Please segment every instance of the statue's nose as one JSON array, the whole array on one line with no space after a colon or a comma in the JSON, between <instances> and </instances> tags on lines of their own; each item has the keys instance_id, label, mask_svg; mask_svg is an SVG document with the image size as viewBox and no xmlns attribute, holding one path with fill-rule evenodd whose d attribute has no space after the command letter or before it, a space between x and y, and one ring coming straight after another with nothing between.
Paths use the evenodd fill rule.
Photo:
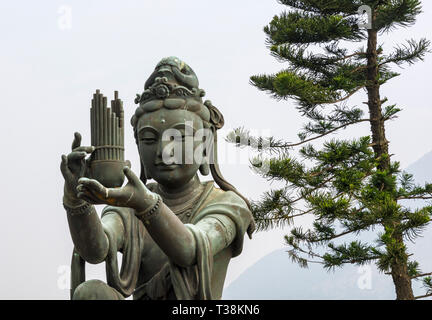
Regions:
<instances>
[{"instance_id":1,"label":"statue's nose","mask_svg":"<svg viewBox=\"0 0 432 320\"><path fill-rule=\"evenodd\" d=\"M174 146L173 141L169 140L168 141L164 141L161 139L158 146L156 154L157 158L156 160L156 164L165 163L167 159L172 159L174 156Z\"/></svg>"}]
</instances>

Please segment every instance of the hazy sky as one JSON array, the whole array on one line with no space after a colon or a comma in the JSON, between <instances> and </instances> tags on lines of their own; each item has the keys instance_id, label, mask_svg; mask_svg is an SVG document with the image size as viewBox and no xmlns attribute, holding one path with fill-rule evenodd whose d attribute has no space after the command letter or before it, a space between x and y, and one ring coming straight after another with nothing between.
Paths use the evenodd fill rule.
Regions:
<instances>
[{"instance_id":1,"label":"hazy sky","mask_svg":"<svg viewBox=\"0 0 432 320\"><path fill-rule=\"evenodd\" d=\"M285 66L269 56L262 27L284 8L274 0L167 1L1 1L0 6L0 81L3 124L0 128L2 151L1 164L3 176L1 191L2 208L0 299L67 299L69 294L65 286L64 266L69 265L73 247L62 203L63 181L59 168L60 156L69 152L74 132L79 131L83 136L83 144L89 144L89 109L92 93L98 88L111 100L116 89L124 102L126 123L126 158L131 160L133 170L139 173L139 160L129 120L136 107L133 102L136 93L141 93L145 81L161 58L174 55L182 59L194 69L207 96L224 114L227 129L241 126L296 142L296 135L303 122L291 101L275 101L249 84L249 77L254 74L277 72ZM404 109L397 120L389 124L387 131L391 152L404 168L432 149L432 141L429 134L432 111L430 107L430 77L432 58L430 54L423 63L401 70L402 75L383 87L381 94ZM221 169L225 177L249 198L256 198L272 186L252 173L248 167L246 153L220 141ZM245 269L264 255L283 246L283 229L255 235L253 240L246 240L243 254L230 263L226 286ZM424 12L414 27L397 31L382 39L386 49L391 49L396 43L410 38L431 37L432 23L432 2L423 0ZM343 133L347 137L368 133L368 125L363 125ZM102 277L104 266L90 266L88 277ZM352 104L360 104L367 99L363 91L352 99Z\"/></svg>"}]
</instances>

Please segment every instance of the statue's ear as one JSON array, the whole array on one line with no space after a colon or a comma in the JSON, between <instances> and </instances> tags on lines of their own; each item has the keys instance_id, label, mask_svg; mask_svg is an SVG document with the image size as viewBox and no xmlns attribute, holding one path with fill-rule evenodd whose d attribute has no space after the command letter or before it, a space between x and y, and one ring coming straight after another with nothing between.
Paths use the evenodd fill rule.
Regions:
<instances>
[{"instance_id":1,"label":"statue's ear","mask_svg":"<svg viewBox=\"0 0 432 320\"><path fill-rule=\"evenodd\" d=\"M204 162L200 165L199 169L200 173L204 176L210 175L209 174L209 166L207 162Z\"/></svg>"},{"instance_id":2,"label":"statue's ear","mask_svg":"<svg viewBox=\"0 0 432 320\"><path fill-rule=\"evenodd\" d=\"M145 185L147 181L149 179L151 179L146 171L144 166L141 161L141 166L140 179Z\"/></svg>"},{"instance_id":3,"label":"statue's ear","mask_svg":"<svg viewBox=\"0 0 432 320\"><path fill-rule=\"evenodd\" d=\"M219 129L223 127L224 125L224 118L221 112L214 106L210 100L206 100L204 103L204 104L208 109L210 113L210 123L216 128L214 129Z\"/></svg>"}]
</instances>

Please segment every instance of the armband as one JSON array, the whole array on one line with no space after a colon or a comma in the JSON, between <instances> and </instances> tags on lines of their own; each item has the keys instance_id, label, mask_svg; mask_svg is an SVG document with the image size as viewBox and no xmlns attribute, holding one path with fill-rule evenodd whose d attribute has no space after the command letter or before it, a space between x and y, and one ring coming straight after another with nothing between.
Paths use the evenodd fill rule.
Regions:
<instances>
[{"instance_id":1,"label":"armband","mask_svg":"<svg viewBox=\"0 0 432 320\"><path fill-rule=\"evenodd\" d=\"M143 211L137 213L136 216L141 220L146 222L146 223L158 213L158 209L162 201L162 200L161 196L157 194L157 200L155 204L147 209Z\"/></svg>"},{"instance_id":2,"label":"armband","mask_svg":"<svg viewBox=\"0 0 432 320\"><path fill-rule=\"evenodd\" d=\"M70 207L63 203L63 205L67 213L72 216L81 215L85 215L90 213L91 212L92 204L85 202L85 203L80 205L76 207Z\"/></svg>"}]
</instances>

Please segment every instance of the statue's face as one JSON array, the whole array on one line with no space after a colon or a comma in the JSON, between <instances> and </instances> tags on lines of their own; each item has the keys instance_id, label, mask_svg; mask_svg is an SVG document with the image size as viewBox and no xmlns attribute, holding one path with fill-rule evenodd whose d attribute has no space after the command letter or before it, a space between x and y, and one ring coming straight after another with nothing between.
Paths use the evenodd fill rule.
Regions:
<instances>
[{"instance_id":1,"label":"statue's face","mask_svg":"<svg viewBox=\"0 0 432 320\"><path fill-rule=\"evenodd\" d=\"M197 131L203 129L203 123L201 118L194 113L183 109L162 109L142 115L139 119L137 125L137 135L140 158L146 169L147 174L156 181L165 187L170 188L177 188L190 181L199 169L200 163L198 158L193 155L202 142L194 138Z\"/></svg>"}]
</instances>

